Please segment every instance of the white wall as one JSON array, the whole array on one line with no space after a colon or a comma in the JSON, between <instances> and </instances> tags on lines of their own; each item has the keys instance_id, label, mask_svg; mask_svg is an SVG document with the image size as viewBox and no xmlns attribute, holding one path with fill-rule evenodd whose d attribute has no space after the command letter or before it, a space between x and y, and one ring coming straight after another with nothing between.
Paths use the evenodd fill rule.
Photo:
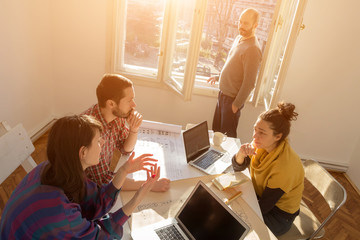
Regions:
<instances>
[{"instance_id":1,"label":"white wall","mask_svg":"<svg viewBox=\"0 0 360 240\"><path fill-rule=\"evenodd\" d=\"M1 0L0 3L0 108L0 121L7 121L13 127L19 123L23 123L25 127L31 135L37 131L52 119L53 109L53 84L51 56L52 56L50 9L49 0L14 1L10 0Z\"/></svg>"},{"instance_id":2,"label":"white wall","mask_svg":"<svg viewBox=\"0 0 360 240\"><path fill-rule=\"evenodd\" d=\"M351 167L350 162L352 156L355 151L359 151L357 143L360 135L360 125L358 124L360 116L359 106L360 100L360 69L358 65L360 52L358 45L360 41L360 34L357 22L360 2L355 0L346 2L336 1L318 0L316 1L308 1L304 18L305 30L300 33L289 70L286 83L282 92L282 97L297 104L300 115L292 134L293 144L298 152L305 156L312 157L316 159L347 164Z\"/></svg>"},{"instance_id":3,"label":"white wall","mask_svg":"<svg viewBox=\"0 0 360 240\"><path fill-rule=\"evenodd\" d=\"M56 89L55 96L55 111L57 116L62 116L66 114L80 113L96 102L95 90L97 85L105 71L107 28L107 19L108 11L112 11L107 4L112 1L80 0L62 0L60 1L53 1L53 8L52 12L53 16L54 46L54 88Z\"/></svg>"},{"instance_id":4,"label":"white wall","mask_svg":"<svg viewBox=\"0 0 360 240\"><path fill-rule=\"evenodd\" d=\"M354 0L345 2L337 1L316 0L318 1L308 1L304 18L306 30L300 33L285 85L281 97L296 102L301 115L292 136L294 146L300 154L320 160L338 163L349 164L348 175L360 189L360 179L358 173L360 169L360 145L359 141L360 131L359 119L360 115L359 107L360 97L360 70L358 66L360 51L358 45L360 38L357 21L360 2Z\"/></svg>"},{"instance_id":5,"label":"white wall","mask_svg":"<svg viewBox=\"0 0 360 240\"><path fill-rule=\"evenodd\" d=\"M348 177L349 176L353 183L355 183L358 189L360 189L360 176L359 172L360 168L360 136L359 138L356 145L355 150L351 156L350 167L347 173Z\"/></svg>"},{"instance_id":6,"label":"white wall","mask_svg":"<svg viewBox=\"0 0 360 240\"><path fill-rule=\"evenodd\" d=\"M210 97L192 96L192 100L188 102L183 101L181 97L177 95L170 90L151 88L140 86L135 86L137 107L138 111L142 113L145 119L182 125L184 128L187 123L198 123L207 119L209 124L211 124L216 102L216 99Z\"/></svg>"},{"instance_id":7,"label":"white wall","mask_svg":"<svg viewBox=\"0 0 360 240\"><path fill-rule=\"evenodd\" d=\"M79 113L96 101L95 89L105 69L106 61L108 61L109 33L111 14L111 0L104 1L90 0L72 0L52 1L50 5L46 0L28 1L23 0L21 4L11 1L0 0L0 20L1 32L5 32L6 38L0 38L1 61L0 72L1 87L0 92L1 119L7 119L13 123L24 122L26 128L31 131L53 116L60 116L71 113ZM332 162L350 166L349 176L360 186L360 181L354 176L360 169L358 162L360 129L357 123L360 113L356 104L360 102L360 80L360 69L356 67L360 53L358 48L359 36L356 11L360 6L358 1L349 1L345 4L336 0L308 1L304 18L305 30L300 33L280 99L294 103L299 113L298 121L294 122L290 138L294 148L303 157L310 157L323 161ZM191 102L185 102L171 91L140 86L135 86L138 109L147 119L184 125L188 122L212 121L216 99L194 95ZM248 103L242 112L238 134L243 141L250 141L254 121L263 108L255 108Z\"/></svg>"}]
</instances>

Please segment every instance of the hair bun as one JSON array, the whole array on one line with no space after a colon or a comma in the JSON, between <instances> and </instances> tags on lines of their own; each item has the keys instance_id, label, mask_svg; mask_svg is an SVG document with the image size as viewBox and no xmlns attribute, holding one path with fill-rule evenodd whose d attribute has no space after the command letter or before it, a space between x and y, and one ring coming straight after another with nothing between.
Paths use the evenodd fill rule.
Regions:
<instances>
[{"instance_id":1,"label":"hair bun","mask_svg":"<svg viewBox=\"0 0 360 240\"><path fill-rule=\"evenodd\" d=\"M295 105L291 104L292 103L279 102L277 105L279 113L286 119L289 121L293 121L297 119L298 113L295 112Z\"/></svg>"}]
</instances>

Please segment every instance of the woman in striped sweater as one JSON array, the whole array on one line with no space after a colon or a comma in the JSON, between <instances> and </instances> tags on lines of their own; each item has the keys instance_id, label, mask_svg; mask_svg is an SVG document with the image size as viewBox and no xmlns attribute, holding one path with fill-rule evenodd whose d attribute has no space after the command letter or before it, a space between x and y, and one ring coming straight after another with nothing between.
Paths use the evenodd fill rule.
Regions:
<instances>
[{"instance_id":1,"label":"woman in striped sweater","mask_svg":"<svg viewBox=\"0 0 360 240\"><path fill-rule=\"evenodd\" d=\"M155 163L157 160L151 158L151 154L145 154L135 159L133 152L128 161L118 170L112 182L100 188L85 177L84 171L87 167L98 164L100 152L103 142L100 136L102 128L100 123L92 117L86 116L72 116L61 118L55 123L50 132L47 148L48 161L40 164L30 172L26 176L16 188L12 194L3 211L0 226L0 239L121 239L123 232L122 226L136 207L150 190L160 175L160 170ZM147 170L148 179L136 193L133 198L120 209L113 213L108 213L114 204L127 174L134 172L140 170Z\"/></svg>"}]
</instances>

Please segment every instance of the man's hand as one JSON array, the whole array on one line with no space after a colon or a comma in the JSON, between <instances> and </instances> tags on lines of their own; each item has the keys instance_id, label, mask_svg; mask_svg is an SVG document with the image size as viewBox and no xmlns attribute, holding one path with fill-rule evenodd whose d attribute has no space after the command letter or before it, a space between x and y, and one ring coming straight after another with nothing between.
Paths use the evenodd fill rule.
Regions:
<instances>
[{"instance_id":1,"label":"man's hand","mask_svg":"<svg viewBox=\"0 0 360 240\"><path fill-rule=\"evenodd\" d=\"M236 107L233 103L232 106L232 112L235 114L238 110L240 108Z\"/></svg>"},{"instance_id":2,"label":"man's hand","mask_svg":"<svg viewBox=\"0 0 360 240\"><path fill-rule=\"evenodd\" d=\"M143 116L138 112L133 109L130 114L127 118L127 121L129 125L129 128L130 132L138 132L138 130L142 122L143 118Z\"/></svg>"},{"instance_id":3,"label":"man's hand","mask_svg":"<svg viewBox=\"0 0 360 240\"><path fill-rule=\"evenodd\" d=\"M170 180L166 178L162 178L157 181L156 181L151 190L151 191L156 192L164 192L169 190L170 186Z\"/></svg>"},{"instance_id":4,"label":"man's hand","mask_svg":"<svg viewBox=\"0 0 360 240\"><path fill-rule=\"evenodd\" d=\"M210 77L207 81L209 83L212 85L213 85L217 82L216 77L212 76L214 77Z\"/></svg>"}]
</instances>

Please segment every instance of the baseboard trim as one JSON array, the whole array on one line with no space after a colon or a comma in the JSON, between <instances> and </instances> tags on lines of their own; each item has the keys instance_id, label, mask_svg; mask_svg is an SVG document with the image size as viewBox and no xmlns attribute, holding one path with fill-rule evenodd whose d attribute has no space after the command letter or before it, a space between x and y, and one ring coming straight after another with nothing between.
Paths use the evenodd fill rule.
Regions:
<instances>
[{"instance_id":1,"label":"baseboard trim","mask_svg":"<svg viewBox=\"0 0 360 240\"><path fill-rule=\"evenodd\" d=\"M358 187L356 185L346 173L344 173L345 178L347 179L354 189L359 195L360 197L360 191Z\"/></svg>"},{"instance_id":2,"label":"baseboard trim","mask_svg":"<svg viewBox=\"0 0 360 240\"><path fill-rule=\"evenodd\" d=\"M34 142L38 139L47 131L51 128L56 121L57 119L56 120L55 118L51 120L36 132L30 137L31 141Z\"/></svg>"},{"instance_id":3,"label":"baseboard trim","mask_svg":"<svg viewBox=\"0 0 360 240\"><path fill-rule=\"evenodd\" d=\"M331 163L319 161L320 165L322 165L325 169L334 171L343 172L347 172L348 168L348 166L346 165Z\"/></svg>"},{"instance_id":4,"label":"baseboard trim","mask_svg":"<svg viewBox=\"0 0 360 240\"><path fill-rule=\"evenodd\" d=\"M301 160L303 161L307 159L311 159L317 161L323 167L328 170L339 172L346 173L349 167L349 166L345 164L339 163L335 163L322 160L320 160L309 158L302 158Z\"/></svg>"}]
</instances>

